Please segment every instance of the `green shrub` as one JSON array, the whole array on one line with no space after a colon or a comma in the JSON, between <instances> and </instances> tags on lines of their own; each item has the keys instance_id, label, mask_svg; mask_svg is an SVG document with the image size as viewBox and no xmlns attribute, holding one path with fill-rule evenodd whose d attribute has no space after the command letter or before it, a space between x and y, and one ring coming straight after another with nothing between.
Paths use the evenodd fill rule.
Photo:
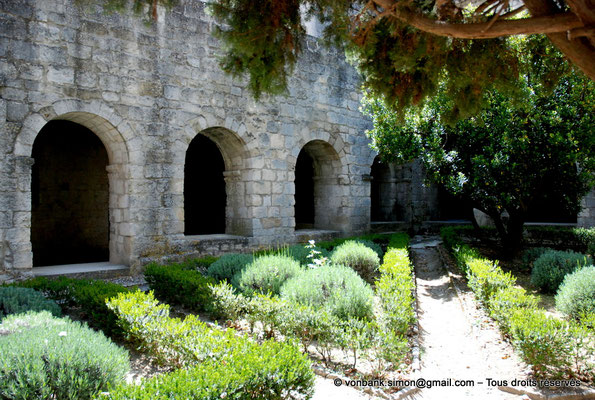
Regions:
<instances>
[{"instance_id":1,"label":"green shrub","mask_svg":"<svg viewBox=\"0 0 595 400\"><path fill-rule=\"evenodd\" d=\"M94 331L79 323L64 319L54 318L47 310L39 313L16 314L7 317L0 326L0 331L9 331L0 337L0 399L91 399L99 393L124 380L129 368L128 352L117 346L100 333Z\"/></svg>"},{"instance_id":2,"label":"green shrub","mask_svg":"<svg viewBox=\"0 0 595 400\"><path fill-rule=\"evenodd\" d=\"M282 285L289 279L302 273L304 269L300 267L299 262L290 257L277 255L266 255L257 258L251 263L240 273L234 277L232 284L244 293L250 295L257 293L266 293L279 294Z\"/></svg>"},{"instance_id":3,"label":"green shrub","mask_svg":"<svg viewBox=\"0 0 595 400\"><path fill-rule=\"evenodd\" d=\"M207 271L207 275L213 278L217 281L226 280L227 282L231 282L233 277L244 269L249 264L254 260L253 256L248 254L230 253L222 256L216 261L210 265Z\"/></svg>"},{"instance_id":4,"label":"green shrub","mask_svg":"<svg viewBox=\"0 0 595 400\"><path fill-rule=\"evenodd\" d=\"M50 298L66 306L75 306L80 308L84 315L83 316L89 319L89 324L102 330L109 335L118 335L121 333L116 322L116 317L107 307L105 303L107 299L124 292L128 292L130 290L118 284L97 280L82 280L63 277L53 280L42 277L38 277L33 279L17 283L18 286L32 288L40 291L46 294Z\"/></svg>"},{"instance_id":5,"label":"green shrub","mask_svg":"<svg viewBox=\"0 0 595 400\"><path fill-rule=\"evenodd\" d=\"M240 294L237 294L233 287L228 282L222 281L218 284L209 286L211 290L212 308L212 314L218 318L224 318L232 323L236 323L246 312L247 302L245 297Z\"/></svg>"},{"instance_id":6,"label":"green shrub","mask_svg":"<svg viewBox=\"0 0 595 400\"><path fill-rule=\"evenodd\" d=\"M533 247L527 249L523 252L522 259L523 264L527 266L531 266L533 262L546 252L553 250L552 248L548 247Z\"/></svg>"},{"instance_id":7,"label":"green shrub","mask_svg":"<svg viewBox=\"0 0 595 400\"><path fill-rule=\"evenodd\" d=\"M23 313L29 311L49 311L53 316L61 316L61 310L56 302L44 297L43 294L33 289L18 287L0 287L0 322L5 315Z\"/></svg>"},{"instance_id":8,"label":"green shrub","mask_svg":"<svg viewBox=\"0 0 595 400\"><path fill-rule=\"evenodd\" d=\"M254 399L273 400L299 398L309 398L313 395L314 375L306 358L294 347L279 343L268 341L259 346L252 346L247 351L231 350L229 362L223 363L213 361L163 375L144 381L142 385L128 385L112 391L106 398L110 400L160 400L181 399L225 399L250 400Z\"/></svg>"},{"instance_id":9,"label":"green shrub","mask_svg":"<svg viewBox=\"0 0 595 400\"><path fill-rule=\"evenodd\" d=\"M338 265L344 265L353 269L365 280L370 283L372 283L377 275L380 262L380 259L375 251L368 247L364 243L353 241L347 241L334 250L331 256L331 263Z\"/></svg>"},{"instance_id":10,"label":"green shrub","mask_svg":"<svg viewBox=\"0 0 595 400\"><path fill-rule=\"evenodd\" d=\"M528 295L524 289L516 287L511 286L498 289L488 300L488 309L491 316L498 322L501 329L504 333L510 333L510 323L513 313L520 309L536 310L537 306L537 301L536 296Z\"/></svg>"},{"instance_id":11,"label":"green shrub","mask_svg":"<svg viewBox=\"0 0 595 400\"><path fill-rule=\"evenodd\" d=\"M383 264L380 267L380 277L375 286L376 292L380 298L384 313L384 317L388 328L394 332L402 335L406 334L415 319L413 291L415 287L412 276L412 266L409 260L408 254L406 249L389 248L385 255Z\"/></svg>"},{"instance_id":12,"label":"green shrub","mask_svg":"<svg viewBox=\"0 0 595 400\"><path fill-rule=\"evenodd\" d=\"M551 250L546 252L534 261L531 276L531 283L546 293L555 293L567 274L574 272L577 269L581 268L590 262L590 258L582 254L569 251L559 251Z\"/></svg>"},{"instance_id":13,"label":"green shrub","mask_svg":"<svg viewBox=\"0 0 595 400\"><path fill-rule=\"evenodd\" d=\"M584 314L595 313L595 266L588 266L567 275L561 285L555 298L556 304L556 308L562 312L572 317L577 318Z\"/></svg>"},{"instance_id":14,"label":"green shrub","mask_svg":"<svg viewBox=\"0 0 595 400\"><path fill-rule=\"evenodd\" d=\"M113 391L110 395L112 399L228 398L285 398L290 390L302 395L311 394L313 378L308 359L292 344L267 341L260 345L242 336L238 336L235 331L213 329L193 315L189 315L183 320L169 317L169 307L156 301L151 293L136 292L118 296L108 302L108 306L114 310L129 338L151 353L164 364L174 367L184 367L186 372L176 372L172 375L165 375L146 382L143 386L128 386Z\"/></svg>"},{"instance_id":15,"label":"green shrub","mask_svg":"<svg viewBox=\"0 0 595 400\"><path fill-rule=\"evenodd\" d=\"M281 289L281 296L288 300L318 308L325 308L338 318L345 319L354 318L369 319L372 315L372 306L373 292L370 286L362 280L355 271L347 267L339 265L331 265L308 270L286 282Z\"/></svg>"},{"instance_id":16,"label":"green shrub","mask_svg":"<svg viewBox=\"0 0 595 400\"><path fill-rule=\"evenodd\" d=\"M487 259L479 258L474 258L467 261L468 272L467 272L468 284L481 302L487 305L491 296L498 290L514 285L516 279L512 276L510 272L505 273L498 267L497 262L493 262Z\"/></svg>"},{"instance_id":17,"label":"green shrub","mask_svg":"<svg viewBox=\"0 0 595 400\"><path fill-rule=\"evenodd\" d=\"M387 250L391 249L407 249L409 245L409 236L405 233L395 233L390 236Z\"/></svg>"},{"instance_id":18,"label":"green shrub","mask_svg":"<svg viewBox=\"0 0 595 400\"><path fill-rule=\"evenodd\" d=\"M531 309L517 309L512 312L509 323L513 343L521 352L522 358L532 366L537 376L555 376L559 377L562 372L570 369L572 363L571 356L574 352L571 331L567 323L551 317L546 316L544 312Z\"/></svg>"},{"instance_id":19,"label":"green shrub","mask_svg":"<svg viewBox=\"0 0 595 400\"><path fill-rule=\"evenodd\" d=\"M178 264L168 265L161 265L152 263L146 266L144 274L148 284L154 291L158 298L171 303L183 305L194 311L202 311L210 308L211 305L209 284L215 283L213 279L205 277L199 271L185 269Z\"/></svg>"}]
</instances>

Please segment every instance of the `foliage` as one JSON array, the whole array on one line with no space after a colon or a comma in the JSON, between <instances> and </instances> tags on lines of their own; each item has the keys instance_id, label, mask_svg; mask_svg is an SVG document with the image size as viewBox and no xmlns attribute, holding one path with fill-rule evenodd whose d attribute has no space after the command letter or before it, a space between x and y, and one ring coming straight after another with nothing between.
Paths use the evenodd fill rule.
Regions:
<instances>
[{"instance_id":1,"label":"foliage","mask_svg":"<svg viewBox=\"0 0 595 400\"><path fill-rule=\"evenodd\" d=\"M591 262L590 258L583 254L570 251L561 251L551 250L546 252L534 261L531 273L531 283L546 293L556 293L564 278L568 274L583 267Z\"/></svg>"},{"instance_id":2,"label":"foliage","mask_svg":"<svg viewBox=\"0 0 595 400\"><path fill-rule=\"evenodd\" d=\"M503 333L508 334L510 333L510 323L512 320L512 314L520 309L536 310L537 306L537 297L530 295L529 296L523 288L509 286L498 289L488 300L487 306L490 314L498 323Z\"/></svg>"},{"instance_id":3,"label":"foliage","mask_svg":"<svg viewBox=\"0 0 595 400\"><path fill-rule=\"evenodd\" d=\"M518 94L519 73L526 72L546 83L553 82L569 68L547 38L560 45L557 38L534 35L519 44L513 35L544 32L545 25L533 26L533 30L520 30L521 21L514 21L517 26L512 30L508 18L516 19L524 9L517 4L492 7L493 3L485 1L462 5L454 1L417 1L410 3L391 1L282 0L273 2L255 2L247 0L219 0L209 5L209 9L221 27L216 35L223 40L223 52L220 63L224 71L236 76L248 75L249 85L257 98L264 92L277 93L286 90L288 78L296 64L306 38L305 22L312 18L319 20L324 28L325 42L345 48L351 61L359 69L366 87L379 97L384 97L392 108L402 113L431 99L443 86L453 100L449 113L465 117L475 114L485 103L484 92L495 87L510 95ZM559 48L592 77L592 54L578 38L574 52L569 50L567 43ZM528 6L534 15L555 13L547 23L548 32L555 26L562 33L569 27L558 25L555 20L567 6L543 1ZM588 17L574 15L574 22L580 25L578 21ZM526 19L528 25L536 21ZM574 10L578 15L585 10Z\"/></svg>"},{"instance_id":4,"label":"foliage","mask_svg":"<svg viewBox=\"0 0 595 400\"><path fill-rule=\"evenodd\" d=\"M337 265L344 265L349 267L356 271L363 279L370 283L372 283L378 272L379 263L380 259L376 252L364 243L357 241L346 241L335 249L331 255L330 261Z\"/></svg>"},{"instance_id":5,"label":"foliage","mask_svg":"<svg viewBox=\"0 0 595 400\"><path fill-rule=\"evenodd\" d=\"M380 277L375 285L376 293L380 298L384 313L383 317L386 322L386 327L398 334L405 335L408 331L411 325L415 320L415 313L414 309L415 301L413 295L414 287L415 289L412 273L413 267L409 260L406 249L390 248L384 256L384 261L380 268Z\"/></svg>"},{"instance_id":6,"label":"foliage","mask_svg":"<svg viewBox=\"0 0 595 400\"><path fill-rule=\"evenodd\" d=\"M588 331L589 317L585 315L585 323L565 322L549 316L536 307L537 299L533 296L529 295L522 289L513 286L514 281L494 263L480 257L477 251L463 244L457 230L442 229L443 240L449 244L459 267L467 276L470 281L474 279L473 291L482 299L490 314L499 324L503 332L508 334L513 344L520 352L524 360L531 364L536 375L558 378L569 375L589 375L589 359L595 350L592 333Z\"/></svg>"},{"instance_id":7,"label":"foliage","mask_svg":"<svg viewBox=\"0 0 595 400\"><path fill-rule=\"evenodd\" d=\"M142 387L134 386L125 387L114 392L114 399L137 398L157 399L158 394L186 397L191 393L200 393L197 398L203 398L202 394L216 393L218 398L230 389L236 398L287 398L288 392L292 390L305 395L311 395L313 379L308 360L290 343L277 343L273 341L266 341L260 345L230 330L223 331L211 328L193 315L189 315L183 320L169 317L169 307L156 301L151 293L136 292L120 295L108 302L108 306L116 312L122 327L128 335L128 339L140 344L141 348L157 357L163 364L175 367L185 367L189 375L180 372L184 377L180 382L175 372L172 379L169 374L146 383ZM214 379L225 375L235 379Z\"/></svg>"},{"instance_id":8,"label":"foliage","mask_svg":"<svg viewBox=\"0 0 595 400\"><path fill-rule=\"evenodd\" d=\"M207 275L218 281L225 280L230 283L235 275L240 272L249 264L253 261L253 255L234 253L230 253L222 256L216 261L210 265L207 271Z\"/></svg>"},{"instance_id":9,"label":"foliage","mask_svg":"<svg viewBox=\"0 0 595 400\"><path fill-rule=\"evenodd\" d=\"M510 330L514 345L520 350L523 359L534 366L534 370L538 376L548 374L560 377L561 371L571 368L571 360L569 356L572 352L572 341L567 323L547 316L543 311L528 309L517 309L512 312L509 322Z\"/></svg>"},{"instance_id":10,"label":"foliage","mask_svg":"<svg viewBox=\"0 0 595 400\"><path fill-rule=\"evenodd\" d=\"M6 318L0 326L0 331L8 330L7 334L0 335L0 398L5 399L90 399L99 393L124 380L129 368L128 352L117 346L100 333L94 331L79 323L64 319L55 318L47 311L12 315Z\"/></svg>"},{"instance_id":11,"label":"foliage","mask_svg":"<svg viewBox=\"0 0 595 400\"><path fill-rule=\"evenodd\" d=\"M30 311L40 311L44 310L49 311L53 316L61 316L61 310L57 303L44 297L43 294L33 289L17 287L0 287L0 322L4 316L11 314L18 314Z\"/></svg>"},{"instance_id":12,"label":"foliage","mask_svg":"<svg viewBox=\"0 0 595 400\"><path fill-rule=\"evenodd\" d=\"M469 287L473 290L479 300L485 304L488 304L490 299L498 290L513 286L517 280L509 273L505 273L498 267L497 263L490 260L475 257L467 261L467 275Z\"/></svg>"},{"instance_id":13,"label":"foliage","mask_svg":"<svg viewBox=\"0 0 595 400\"><path fill-rule=\"evenodd\" d=\"M575 318L579 318L583 315L590 314L595 314L595 266L588 266L567 275L560 287L555 298L556 302L556 308L566 314Z\"/></svg>"},{"instance_id":14,"label":"foliage","mask_svg":"<svg viewBox=\"0 0 595 400\"><path fill-rule=\"evenodd\" d=\"M235 276L232 285L238 288L244 293L250 295L256 293L266 293L279 294L282 285L289 279L298 275L304 271L299 262L290 257L278 255L266 255L257 258L251 263L240 273Z\"/></svg>"},{"instance_id":15,"label":"foliage","mask_svg":"<svg viewBox=\"0 0 595 400\"><path fill-rule=\"evenodd\" d=\"M107 308L105 303L107 299L124 292L128 292L128 289L120 285L100 280L93 280L75 279L63 277L53 280L42 277L39 277L16 283L17 286L31 288L45 293L48 297L66 306L80 307L84 315L88 318L91 325L100 329L109 335L117 335L121 333L116 323L116 316Z\"/></svg>"},{"instance_id":16,"label":"foliage","mask_svg":"<svg viewBox=\"0 0 595 400\"><path fill-rule=\"evenodd\" d=\"M314 241L310 241L310 243L306 245L297 245L289 247L286 254L287 255L297 260L301 265L306 266L306 265L310 266L310 264L316 265L315 260L322 260L329 257L328 251L322 248L318 247Z\"/></svg>"},{"instance_id":17,"label":"foliage","mask_svg":"<svg viewBox=\"0 0 595 400\"><path fill-rule=\"evenodd\" d=\"M373 291L353 269L340 265L330 265L308 270L287 281L281 289L281 297L297 303L308 305L317 308L325 308L340 319L356 318L369 319L372 315L372 307Z\"/></svg>"},{"instance_id":18,"label":"foliage","mask_svg":"<svg viewBox=\"0 0 595 400\"><path fill-rule=\"evenodd\" d=\"M520 93L514 98L495 90L485 93L486 108L474 115L456 122L443 116L452 106L454 100L446 87L441 87L437 95L418 113L409 113L404 122L378 98L368 95L363 100L363 111L374 119L374 128L368 132L374 147L386 161L403 162L420 157L427 171L429 179L492 217L504 245L517 248L521 242L523 225L530 210L540 201L552 202L561 206L565 212L574 213L580 211L580 199L595 185L595 138L591 132L595 122L595 83L575 74L566 74L553 89L546 88L529 74L522 76L517 83ZM509 217L502 216L505 210Z\"/></svg>"},{"instance_id":19,"label":"foliage","mask_svg":"<svg viewBox=\"0 0 595 400\"><path fill-rule=\"evenodd\" d=\"M528 266L531 266L535 260L536 260L542 255L546 252L547 252L554 249L547 247L534 247L526 249L523 253L522 258L523 265L524 264Z\"/></svg>"},{"instance_id":20,"label":"foliage","mask_svg":"<svg viewBox=\"0 0 595 400\"><path fill-rule=\"evenodd\" d=\"M294 347L272 342L266 342L261 346L252 346L246 351L232 350L229 362L223 363L212 361L168 374L163 374L144 381L139 385L131 385L120 387L110 392L105 398L111 400L156 400L183 399L226 399L249 400L254 399L275 400L297 398L310 398L313 394L314 376L305 357Z\"/></svg>"},{"instance_id":21,"label":"foliage","mask_svg":"<svg viewBox=\"0 0 595 400\"><path fill-rule=\"evenodd\" d=\"M160 265L155 263L151 263L145 267L144 274L147 282L152 290L156 293L157 297L170 303L183 305L194 311L202 311L210 308L210 290L208 285L215 282L211 278L204 277L199 271L185 269L178 264L168 265Z\"/></svg>"}]
</instances>

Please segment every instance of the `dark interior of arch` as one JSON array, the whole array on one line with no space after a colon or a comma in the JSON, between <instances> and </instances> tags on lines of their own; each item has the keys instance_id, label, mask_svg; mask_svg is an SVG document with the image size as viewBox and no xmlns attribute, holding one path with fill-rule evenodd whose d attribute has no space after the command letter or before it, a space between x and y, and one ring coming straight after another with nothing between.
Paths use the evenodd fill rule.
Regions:
<instances>
[{"instance_id":1,"label":"dark interior of arch","mask_svg":"<svg viewBox=\"0 0 595 400\"><path fill-rule=\"evenodd\" d=\"M314 225L315 214L314 191L314 160L303 148L299 154L297 159L295 173L295 215L296 229L311 229Z\"/></svg>"},{"instance_id":2,"label":"dark interior of arch","mask_svg":"<svg viewBox=\"0 0 595 400\"><path fill-rule=\"evenodd\" d=\"M467 221L471 220L471 217L473 210L471 203L460 196L453 195L441 186L438 190L438 215L435 219L446 221L463 220Z\"/></svg>"},{"instance_id":3,"label":"dark interior of arch","mask_svg":"<svg viewBox=\"0 0 595 400\"><path fill-rule=\"evenodd\" d=\"M380 158L376 157L371 168L371 174L372 178L371 185L371 222L385 222L397 220L397 201L396 194L393 182L394 178L391 174L389 166L385 163L381 162Z\"/></svg>"},{"instance_id":4,"label":"dark interior of arch","mask_svg":"<svg viewBox=\"0 0 595 400\"><path fill-rule=\"evenodd\" d=\"M226 200L226 191L224 177L225 165L221 152L215 143L204 135L197 135L192 141L187 151L185 163L184 192L185 235L195 235L225 233L226 222L225 218Z\"/></svg>"},{"instance_id":5,"label":"dark interior of arch","mask_svg":"<svg viewBox=\"0 0 595 400\"><path fill-rule=\"evenodd\" d=\"M50 121L39 133L34 143L32 154L34 161L32 169L32 192L31 237L33 252L33 265L37 266L107 261L109 257L109 185L106 167L108 163L108 156L104 145L94 133L81 125L67 121Z\"/></svg>"}]
</instances>

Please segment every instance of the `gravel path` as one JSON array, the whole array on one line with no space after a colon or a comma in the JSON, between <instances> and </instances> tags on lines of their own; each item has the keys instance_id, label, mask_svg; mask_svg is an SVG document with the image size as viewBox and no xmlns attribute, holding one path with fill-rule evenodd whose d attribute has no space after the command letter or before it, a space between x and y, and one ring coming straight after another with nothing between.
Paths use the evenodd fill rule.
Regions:
<instances>
[{"instance_id":1,"label":"gravel path","mask_svg":"<svg viewBox=\"0 0 595 400\"><path fill-rule=\"evenodd\" d=\"M466 387L445 387L437 386L421 390L414 398L419 399L460 399L465 398L488 399L520 399L521 397L500 391L497 387L488 385L488 378L496 380L526 379L526 369L514 354L512 348L502 340L497 328L481 310L477 308L472 298L472 294L463 288L457 293L445 268L442 263L436 246L438 242L433 238L426 239L414 237L411 250L416 274L420 336L420 357L421 371L418 376L427 380L445 380L452 379L452 385L457 380L469 380Z\"/></svg>"}]
</instances>

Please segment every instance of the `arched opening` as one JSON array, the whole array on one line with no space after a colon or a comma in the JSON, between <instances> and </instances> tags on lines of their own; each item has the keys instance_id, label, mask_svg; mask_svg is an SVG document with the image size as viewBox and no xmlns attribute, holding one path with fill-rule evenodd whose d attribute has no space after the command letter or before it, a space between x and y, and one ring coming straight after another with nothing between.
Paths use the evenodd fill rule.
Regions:
<instances>
[{"instance_id":1,"label":"arched opening","mask_svg":"<svg viewBox=\"0 0 595 400\"><path fill-rule=\"evenodd\" d=\"M397 221L399 213L399 208L397 198L397 181L395 175L388 164L381 161L379 157L376 157L371 168L371 222L384 222Z\"/></svg>"},{"instance_id":2,"label":"arched opening","mask_svg":"<svg viewBox=\"0 0 595 400\"><path fill-rule=\"evenodd\" d=\"M299 153L296 161L295 174L295 229L320 229L343 230L348 223L347 213L343 198L344 194L338 178L341 168L339 156L330 144L321 140L314 140L306 144Z\"/></svg>"},{"instance_id":3,"label":"arched opening","mask_svg":"<svg viewBox=\"0 0 595 400\"><path fill-rule=\"evenodd\" d=\"M33 144L32 188L31 239L33 254L33 266L82 263L105 261L109 260L109 183L106 168L108 164L108 155L105 147L99 138L90 130L80 124L63 120L55 120L47 123L39 133Z\"/></svg>"},{"instance_id":4,"label":"arched opening","mask_svg":"<svg viewBox=\"0 0 595 400\"><path fill-rule=\"evenodd\" d=\"M227 200L225 178L224 180L225 163L222 155L217 145L204 135L197 135L191 142L186 153L184 172L184 197L185 235L196 235L226 233L226 204Z\"/></svg>"},{"instance_id":5,"label":"arched opening","mask_svg":"<svg viewBox=\"0 0 595 400\"><path fill-rule=\"evenodd\" d=\"M296 229L310 229L314 227L315 214L314 199L314 160L306 151L302 150L299 154L296 162L295 181L295 217Z\"/></svg>"}]
</instances>

